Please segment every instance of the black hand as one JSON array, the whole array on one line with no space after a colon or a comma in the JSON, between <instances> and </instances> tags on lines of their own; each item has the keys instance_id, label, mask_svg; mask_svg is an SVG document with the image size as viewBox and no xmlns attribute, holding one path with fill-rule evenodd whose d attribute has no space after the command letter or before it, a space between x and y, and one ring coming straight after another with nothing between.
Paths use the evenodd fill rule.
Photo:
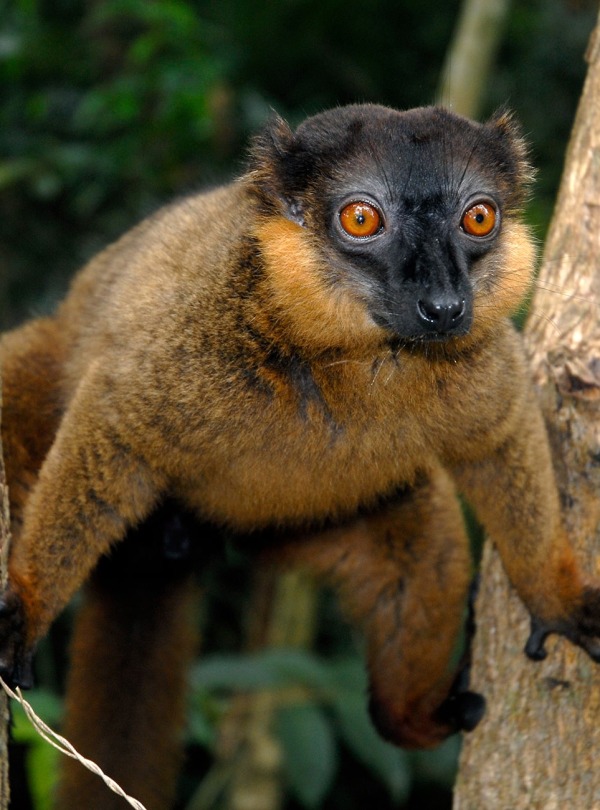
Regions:
<instances>
[{"instance_id":1,"label":"black hand","mask_svg":"<svg viewBox=\"0 0 600 810\"><path fill-rule=\"evenodd\" d=\"M33 673L32 669L33 651L25 647L25 616L21 599L9 586L0 598L0 676L6 681L9 686L19 686L23 688L31 688L33 684Z\"/></svg>"},{"instance_id":2,"label":"black hand","mask_svg":"<svg viewBox=\"0 0 600 810\"><path fill-rule=\"evenodd\" d=\"M570 618L552 621L543 620L535 616L531 617L531 632L525 647L525 653L533 660L543 660L546 656L545 642L548 635L553 634L563 635L573 643L582 648L596 663L600 663L600 590L593 588L588 588L584 591L582 603Z\"/></svg>"}]
</instances>

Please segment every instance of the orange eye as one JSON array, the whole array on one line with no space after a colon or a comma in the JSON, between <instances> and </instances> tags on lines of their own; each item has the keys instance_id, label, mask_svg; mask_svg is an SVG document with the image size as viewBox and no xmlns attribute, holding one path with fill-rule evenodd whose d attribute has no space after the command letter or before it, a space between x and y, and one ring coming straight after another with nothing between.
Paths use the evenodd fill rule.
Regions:
<instances>
[{"instance_id":1,"label":"orange eye","mask_svg":"<svg viewBox=\"0 0 600 810\"><path fill-rule=\"evenodd\" d=\"M487 202L479 202L468 209L463 215L461 222L462 229L471 236L480 237L488 236L493 230L495 226L497 218L496 210L492 204Z\"/></svg>"},{"instance_id":2,"label":"orange eye","mask_svg":"<svg viewBox=\"0 0 600 810\"><path fill-rule=\"evenodd\" d=\"M364 238L372 236L380 230L382 225L381 216L377 209L372 205L366 202L356 201L349 204L343 208L339 215L341 225L345 232L351 236L357 238Z\"/></svg>"}]
</instances>

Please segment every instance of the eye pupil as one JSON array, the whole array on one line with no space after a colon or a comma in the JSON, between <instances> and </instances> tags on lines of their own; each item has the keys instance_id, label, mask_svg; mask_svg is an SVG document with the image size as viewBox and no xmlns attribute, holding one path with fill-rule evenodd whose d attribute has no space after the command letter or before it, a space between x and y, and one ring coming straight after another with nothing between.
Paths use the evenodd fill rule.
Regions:
<instances>
[{"instance_id":1,"label":"eye pupil","mask_svg":"<svg viewBox=\"0 0 600 810\"><path fill-rule=\"evenodd\" d=\"M353 201L345 206L340 212L339 219L342 229L349 235L355 238L368 238L378 233L382 228L382 219L380 213L374 205L363 201Z\"/></svg>"}]
</instances>

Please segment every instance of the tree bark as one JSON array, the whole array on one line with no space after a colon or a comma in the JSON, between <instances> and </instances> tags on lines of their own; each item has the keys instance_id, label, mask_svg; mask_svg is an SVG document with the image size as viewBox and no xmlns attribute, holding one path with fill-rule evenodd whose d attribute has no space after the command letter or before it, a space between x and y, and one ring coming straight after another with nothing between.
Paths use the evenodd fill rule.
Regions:
<instances>
[{"instance_id":1,"label":"tree bark","mask_svg":"<svg viewBox=\"0 0 600 810\"><path fill-rule=\"evenodd\" d=\"M499 46L510 3L510 0L464 0L454 36L443 67L437 103L450 108L455 112L470 117L476 117L479 111L484 89L489 79L489 74Z\"/></svg>"},{"instance_id":2,"label":"tree bark","mask_svg":"<svg viewBox=\"0 0 600 810\"><path fill-rule=\"evenodd\" d=\"M473 688L486 694L489 711L478 729L465 739L455 797L454 810L546 810L600 808L600 773L595 762L600 746L600 669L583 652L560 637L549 638L547 659L539 664L527 660L522 651L529 630L527 614L508 583L496 552L489 546L485 550L477 612L478 630L474 648ZM548 426L567 527L586 571L598 577L600 537L600 90L600 17L586 56L590 65L567 154L565 169L526 334L534 379Z\"/></svg>"},{"instance_id":3,"label":"tree bark","mask_svg":"<svg viewBox=\"0 0 600 810\"><path fill-rule=\"evenodd\" d=\"M0 698L0 810L8 810L10 796L8 758L8 726L9 720L8 699L5 693L1 691ZM7 576L7 560L10 532L8 501L8 491L6 483L2 449L2 441L0 435L0 584L3 590L6 584ZM2 387L0 378L0 425L2 414Z\"/></svg>"}]
</instances>

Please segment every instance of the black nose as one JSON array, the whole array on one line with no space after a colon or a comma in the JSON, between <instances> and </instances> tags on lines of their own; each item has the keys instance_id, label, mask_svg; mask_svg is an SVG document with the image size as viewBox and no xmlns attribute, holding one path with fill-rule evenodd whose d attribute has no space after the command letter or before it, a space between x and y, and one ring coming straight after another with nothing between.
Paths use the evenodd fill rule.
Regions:
<instances>
[{"instance_id":1,"label":"black nose","mask_svg":"<svg viewBox=\"0 0 600 810\"><path fill-rule=\"evenodd\" d=\"M430 331L434 331L440 333L448 332L457 328L463 322L466 312L466 304L464 299L448 298L422 298L417 301L417 312L420 322Z\"/></svg>"}]
</instances>

